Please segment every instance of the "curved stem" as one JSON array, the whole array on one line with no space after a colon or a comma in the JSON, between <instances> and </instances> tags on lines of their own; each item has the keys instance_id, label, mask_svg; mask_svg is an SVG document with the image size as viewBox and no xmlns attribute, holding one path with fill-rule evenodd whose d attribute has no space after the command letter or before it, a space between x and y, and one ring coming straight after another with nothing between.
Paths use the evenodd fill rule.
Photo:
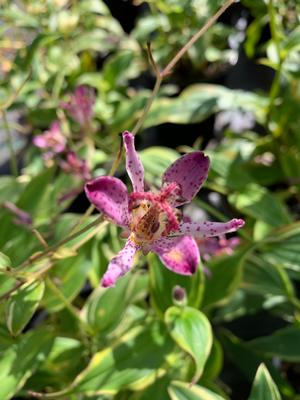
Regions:
<instances>
[{"instance_id":1,"label":"curved stem","mask_svg":"<svg viewBox=\"0 0 300 400\"><path fill-rule=\"evenodd\" d=\"M151 95L147 102L142 114L134 127L132 131L133 135L137 133L142 126L158 92L162 82L165 77L171 73L171 71L177 63L182 57L194 44L202 35L208 31L208 30L225 11L229 6L235 2L235 0L227 0L223 5L197 32L181 49L171 60L164 69L160 72L151 53L150 47L148 44L148 51L150 62L154 69L156 76L156 81Z\"/></svg>"},{"instance_id":2,"label":"curved stem","mask_svg":"<svg viewBox=\"0 0 300 400\"><path fill-rule=\"evenodd\" d=\"M135 135L139 130L142 126L153 103L153 102L157 95L161 85L163 78L163 77L160 73L157 77L152 93L146 104L146 105L140 118L137 122L135 126L132 131L132 134Z\"/></svg>"},{"instance_id":3,"label":"curved stem","mask_svg":"<svg viewBox=\"0 0 300 400\"><path fill-rule=\"evenodd\" d=\"M167 65L161 73L163 77L169 74L173 68L176 64L182 57L195 43L216 21L225 11L227 8L235 2L235 0L227 0L221 7L205 24L186 44L174 57Z\"/></svg>"}]
</instances>

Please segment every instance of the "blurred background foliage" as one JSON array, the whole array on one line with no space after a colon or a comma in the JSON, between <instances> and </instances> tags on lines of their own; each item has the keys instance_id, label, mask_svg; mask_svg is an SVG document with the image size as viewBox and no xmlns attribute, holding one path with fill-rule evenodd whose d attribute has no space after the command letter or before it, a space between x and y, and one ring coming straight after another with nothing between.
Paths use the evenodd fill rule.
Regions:
<instances>
[{"instance_id":1,"label":"blurred background foliage","mask_svg":"<svg viewBox=\"0 0 300 400\"><path fill-rule=\"evenodd\" d=\"M141 400L298 399L300 390L300 254L299 200L300 196L300 29L300 3L296 0L241 0L230 7L213 26L188 52L165 80L138 136L137 141L149 186L158 186L164 169L182 153L202 149L211 157L211 170L204 189L187 211L200 221L204 215L222 221L234 216L244 218L247 224L239 233L239 245L210 253L206 243L199 243L203 264L193 277L178 276L165 269L155 256L138 259L132 273L120 280L113 290L98 287L109 260L120 250L123 241L117 228L105 222L57 248L57 243L95 219L88 210L89 205L82 191L87 172L93 176L108 174L120 145L119 132L133 128L153 88L155 77L148 60L146 45L150 40L154 58L161 69L222 4L222 0L137 0L133 1L69 0L0 0L0 110L1 114L0 241L0 353L0 399L22 399L37 396L34 392L47 393L47 398ZM70 170L70 159L48 158L31 141L57 120L70 150L78 159ZM79 85L88 85L96 96L89 124L82 125L62 106ZM48 258L26 263L27 258L43 250L42 244L54 246ZM184 304L173 297L175 286L181 286L186 297ZM123 162L116 173L118 177L125 178Z\"/></svg>"}]
</instances>

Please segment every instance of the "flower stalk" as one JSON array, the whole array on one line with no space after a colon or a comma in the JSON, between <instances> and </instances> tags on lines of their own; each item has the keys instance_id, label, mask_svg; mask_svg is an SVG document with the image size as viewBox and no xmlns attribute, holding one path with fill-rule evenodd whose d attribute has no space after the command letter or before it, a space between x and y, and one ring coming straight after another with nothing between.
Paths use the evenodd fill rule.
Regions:
<instances>
[{"instance_id":1,"label":"flower stalk","mask_svg":"<svg viewBox=\"0 0 300 400\"><path fill-rule=\"evenodd\" d=\"M139 119L134 127L132 131L133 135L137 134L143 125L150 109L159 91L162 82L165 77L170 74L174 67L183 56L204 33L211 27L227 8L235 2L235 0L227 0L223 5L187 43L183 47L172 59L162 71L160 71L151 54L150 45L148 48L148 52L151 63L155 71L156 77L156 81L152 92ZM50 246L42 251L31 256L17 267L13 270L17 272L31 265L35 262L51 256L52 254L62 246L88 231L97 225L103 220L101 214L98 218L83 228L74 232L74 227L68 236L54 245ZM114 163L113 164L109 175L112 176L117 169L122 157L123 148L122 143ZM9 294L18 288L17 284L16 287L11 290ZM2 296L2 298L7 298L7 293ZM90 212L90 207L87 211Z\"/></svg>"}]
</instances>

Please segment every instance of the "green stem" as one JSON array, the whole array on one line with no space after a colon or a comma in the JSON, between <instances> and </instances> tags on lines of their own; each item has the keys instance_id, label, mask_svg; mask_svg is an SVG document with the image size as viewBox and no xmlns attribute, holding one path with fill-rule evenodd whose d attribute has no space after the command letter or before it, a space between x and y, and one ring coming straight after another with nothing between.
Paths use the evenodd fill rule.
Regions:
<instances>
[{"instance_id":1,"label":"green stem","mask_svg":"<svg viewBox=\"0 0 300 400\"><path fill-rule=\"evenodd\" d=\"M224 13L227 8L235 2L235 0L227 0L221 7L205 24L184 46L174 57L167 65L164 69L161 74L162 76L163 77L169 74L176 64L189 49L199 40L201 36L206 33L211 26L215 23L220 16Z\"/></svg>"},{"instance_id":2,"label":"green stem","mask_svg":"<svg viewBox=\"0 0 300 400\"><path fill-rule=\"evenodd\" d=\"M68 236L64 239L54 245L49 247L42 252L37 254L30 257L17 267L13 271L18 271L32 264L32 263L42 259L46 257L51 253L55 252L58 248L69 242L86 232L98 224L102 221L102 216L100 216L92 222L80 230Z\"/></svg>"},{"instance_id":3,"label":"green stem","mask_svg":"<svg viewBox=\"0 0 300 400\"><path fill-rule=\"evenodd\" d=\"M10 156L10 164L11 174L16 177L18 176L17 159L14 150L13 145L13 141L9 125L7 118L6 110L2 110L3 127L6 134L6 140L7 146L9 150Z\"/></svg>"},{"instance_id":4,"label":"green stem","mask_svg":"<svg viewBox=\"0 0 300 400\"><path fill-rule=\"evenodd\" d=\"M88 209L85 212L79 219L75 224L72 229L69 233L69 235L74 233L75 231L76 233L77 228L85 222L86 218L87 218L91 215L95 208L95 206L94 205L90 205Z\"/></svg>"},{"instance_id":5,"label":"green stem","mask_svg":"<svg viewBox=\"0 0 300 400\"><path fill-rule=\"evenodd\" d=\"M134 135L139 131L143 124L152 105L154 100L156 97L160 88L163 78L163 74L158 74L156 80L155 85L154 87L151 95L147 102L142 114L132 131L133 136Z\"/></svg>"},{"instance_id":6,"label":"green stem","mask_svg":"<svg viewBox=\"0 0 300 400\"><path fill-rule=\"evenodd\" d=\"M224 12L229 6L235 2L235 0L227 0L219 10L206 22L204 26L200 28L197 32L181 49L171 60L164 69L160 73L153 59L150 50L149 53L151 63L155 68L156 77L156 81L151 95L144 109L142 114L134 127L132 131L133 135L134 135L140 130L152 105L154 100L157 95L162 82L164 78L169 75L174 67L183 56L200 38L216 21Z\"/></svg>"},{"instance_id":7,"label":"green stem","mask_svg":"<svg viewBox=\"0 0 300 400\"><path fill-rule=\"evenodd\" d=\"M65 307L69 312L79 323L82 328L90 334L94 334L94 332L92 328L84 321L80 318L78 310L74 307L71 303L64 295L61 291L54 283L50 278L51 277L47 277L46 280L46 284L51 291L61 300Z\"/></svg>"}]
</instances>

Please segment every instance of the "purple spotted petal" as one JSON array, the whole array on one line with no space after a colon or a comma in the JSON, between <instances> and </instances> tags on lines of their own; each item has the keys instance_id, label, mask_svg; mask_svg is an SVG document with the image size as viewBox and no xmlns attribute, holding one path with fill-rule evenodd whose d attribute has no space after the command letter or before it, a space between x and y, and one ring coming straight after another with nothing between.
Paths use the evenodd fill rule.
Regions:
<instances>
[{"instance_id":1,"label":"purple spotted petal","mask_svg":"<svg viewBox=\"0 0 300 400\"><path fill-rule=\"evenodd\" d=\"M184 222L180 224L179 229L174 233L176 234L177 232L183 235L190 235L197 238L200 237L210 237L223 235L223 234L236 231L243 226L245 222L241 219L233 219L225 223L206 221L201 223L193 222Z\"/></svg>"},{"instance_id":2,"label":"purple spotted petal","mask_svg":"<svg viewBox=\"0 0 300 400\"><path fill-rule=\"evenodd\" d=\"M123 134L123 138L126 154L126 169L132 183L134 192L144 192L144 169L140 159L135 149L134 142L134 136L130 132L126 131Z\"/></svg>"},{"instance_id":3,"label":"purple spotted petal","mask_svg":"<svg viewBox=\"0 0 300 400\"><path fill-rule=\"evenodd\" d=\"M196 270L200 260L199 252L198 247L195 241L192 237L188 236L184 236L180 237L168 237L162 238L153 243L151 247L151 250L158 254L165 266L169 269L176 273L183 275L189 275L194 274Z\"/></svg>"},{"instance_id":4,"label":"purple spotted petal","mask_svg":"<svg viewBox=\"0 0 300 400\"><path fill-rule=\"evenodd\" d=\"M119 226L128 227L129 220L128 205L128 192L126 187L122 181L114 177L105 176L99 177L85 184L85 192L90 202L95 205L97 209Z\"/></svg>"},{"instance_id":5,"label":"purple spotted petal","mask_svg":"<svg viewBox=\"0 0 300 400\"><path fill-rule=\"evenodd\" d=\"M102 279L101 285L104 287L109 287L114 286L117 280L122 276L128 272L132 265L134 257L136 252L141 248L137 245L129 238L126 243L124 248L119 252L119 254L110 261L108 268Z\"/></svg>"},{"instance_id":6,"label":"purple spotted petal","mask_svg":"<svg viewBox=\"0 0 300 400\"><path fill-rule=\"evenodd\" d=\"M186 203L190 202L194 197L200 189L202 185L206 179L208 174L209 164L209 158L199 151L184 155L173 163L165 172L163 176L163 183L168 182L175 182L179 184L182 190L181 195L181 199L175 202L174 206L179 206Z\"/></svg>"}]
</instances>

